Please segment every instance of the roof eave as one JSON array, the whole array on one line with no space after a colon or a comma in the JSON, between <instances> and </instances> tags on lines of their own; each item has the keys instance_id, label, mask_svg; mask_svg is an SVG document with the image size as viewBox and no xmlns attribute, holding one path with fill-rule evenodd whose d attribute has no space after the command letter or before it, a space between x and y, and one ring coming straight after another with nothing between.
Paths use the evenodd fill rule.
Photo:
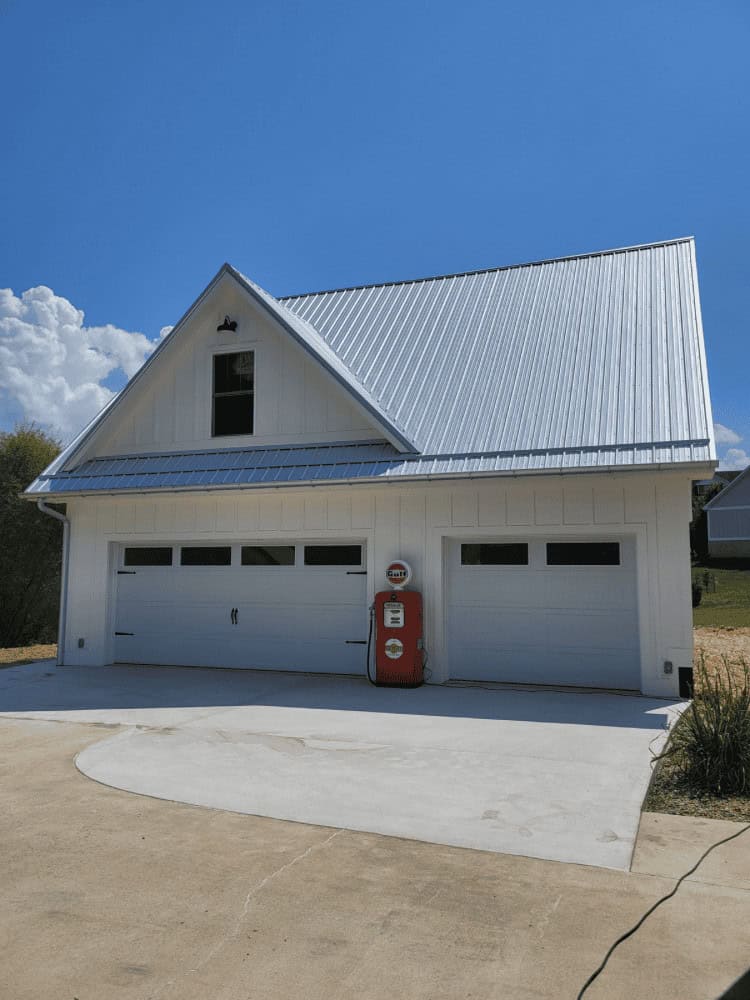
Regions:
<instances>
[{"instance_id":1,"label":"roof eave","mask_svg":"<svg viewBox=\"0 0 750 1000\"><path fill-rule=\"evenodd\" d=\"M582 475L606 475L654 472L680 472L693 479L713 469L713 464L704 462L665 463L569 467L557 466L553 468L505 471L433 473L406 475L390 475L335 479L316 479L297 481L226 484L176 487L152 487L54 492L23 492L21 499L32 500L42 499L63 502L67 499L109 496L164 495L168 494L234 492L245 490L272 490L338 486L376 485L380 484L395 485L400 483L486 479L513 479L521 477L532 477Z\"/></svg>"}]
</instances>

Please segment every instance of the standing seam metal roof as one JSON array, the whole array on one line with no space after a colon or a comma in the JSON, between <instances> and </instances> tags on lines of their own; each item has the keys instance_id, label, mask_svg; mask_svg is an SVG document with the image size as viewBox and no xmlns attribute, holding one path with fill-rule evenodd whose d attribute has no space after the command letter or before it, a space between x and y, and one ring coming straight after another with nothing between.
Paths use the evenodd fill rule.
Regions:
<instances>
[{"instance_id":1,"label":"standing seam metal roof","mask_svg":"<svg viewBox=\"0 0 750 1000\"><path fill-rule=\"evenodd\" d=\"M587 448L663 441L699 441L710 447L712 434L696 281L693 240L687 239L636 248L400 284L367 286L280 299L286 309L309 322L425 453L442 454Z\"/></svg>"}]
</instances>

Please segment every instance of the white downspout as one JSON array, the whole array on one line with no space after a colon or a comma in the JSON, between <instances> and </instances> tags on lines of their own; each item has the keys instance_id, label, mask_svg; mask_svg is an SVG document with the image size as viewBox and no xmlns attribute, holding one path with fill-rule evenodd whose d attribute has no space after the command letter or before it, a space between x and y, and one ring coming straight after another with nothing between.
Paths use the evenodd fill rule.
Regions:
<instances>
[{"instance_id":1,"label":"white downspout","mask_svg":"<svg viewBox=\"0 0 750 1000\"><path fill-rule=\"evenodd\" d=\"M38 499L37 506L41 512L58 520L63 523L63 540L61 578L61 588L58 631L58 649L57 666L64 666L64 657L66 630L68 582L70 522L65 515L47 506L44 500Z\"/></svg>"}]
</instances>

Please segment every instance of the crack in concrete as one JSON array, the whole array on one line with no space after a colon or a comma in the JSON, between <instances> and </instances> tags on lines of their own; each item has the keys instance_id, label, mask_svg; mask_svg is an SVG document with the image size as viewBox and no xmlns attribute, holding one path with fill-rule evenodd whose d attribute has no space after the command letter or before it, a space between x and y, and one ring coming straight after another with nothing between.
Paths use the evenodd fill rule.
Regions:
<instances>
[{"instance_id":1,"label":"crack in concrete","mask_svg":"<svg viewBox=\"0 0 750 1000\"><path fill-rule=\"evenodd\" d=\"M237 939L243 923L247 916L253 899L271 882L295 865L309 857L312 853L325 848L338 836L346 831L342 829L337 829L322 842L314 844L251 887L247 893L242 907L239 914L230 930L218 941L194 967L189 969L180 976L168 980L154 992L149 995L149 1000L155 1000L176 985L180 980L197 973L201 970L232 941Z\"/></svg>"},{"instance_id":2,"label":"crack in concrete","mask_svg":"<svg viewBox=\"0 0 750 1000\"><path fill-rule=\"evenodd\" d=\"M542 915L538 921L536 927L540 940L544 937L547 928L551 919L556 912L563 898L562 894L559 894L553 903L548 903L544 909Z\"/></svg>"}]
</instances>

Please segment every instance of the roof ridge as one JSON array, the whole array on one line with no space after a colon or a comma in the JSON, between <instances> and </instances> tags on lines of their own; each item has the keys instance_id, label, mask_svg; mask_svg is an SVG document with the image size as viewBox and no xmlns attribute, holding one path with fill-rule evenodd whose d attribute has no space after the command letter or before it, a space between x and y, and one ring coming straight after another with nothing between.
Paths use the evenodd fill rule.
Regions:
<instances>
[{"instance_id":1,"label":"roof ridge","mask_svg":"<svg viewBox=\"0 0 750 1000\"><path fill-rule=\"evenodd\" d=\"M511 264L451 273L432 275L408 279L358 284L317 290L276 297L280 303L299 298L308 298L312 296L373 288L390 287L478 275L579 259L583 259L649 249L694 241L694 235L676 238L635 245L534 260Z\"/></svg>"}]
</instances>

